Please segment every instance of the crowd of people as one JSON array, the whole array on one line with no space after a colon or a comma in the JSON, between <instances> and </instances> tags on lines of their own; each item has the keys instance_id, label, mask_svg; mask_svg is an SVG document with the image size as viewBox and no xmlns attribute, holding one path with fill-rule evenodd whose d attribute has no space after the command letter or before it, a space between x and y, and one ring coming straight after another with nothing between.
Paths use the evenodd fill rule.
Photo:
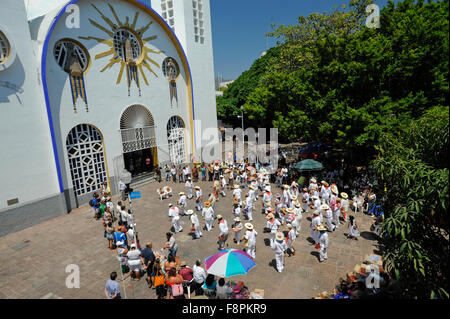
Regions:
<instances>
[{"instance_id":1,"label":"crowd of people","mask_svg":"<svg viewBox=\"0 0 450 319\"><path fill-rule=\"evenodd\" d=\"M357 240L360 235L355 216L358 212L369 212L376 200L375 194L369 190L352 192L353 199L336 184L342 174L338 169L309 176L307 180L293 171L291 166L284 166L272 171L258 163L252 165L246 161L238 163L217 161L212 163L201 163L176 167L165 165L165 182L184 183L185 191L179 192L179 199L168 203L168 215L172 227L166 235L167 239L166 244L159 250L153 251L151 242L147 243L145 249L141 249L136 232L136 223L131 209L126 210L126 186L118 184L123 196L116 206L112 203L110 189L105 183L90 203L94 210L96 218L102 218L109 249L116 250L122 269L122 273L131 276L133 280L138 280L146 273L148 286L155 289L158 298L184 298L187 288L196 294L205 294L209 297L224 298L244 298L249 296L248 289L243 283L224 283L223 278L215 279L213 275L207 275L199 259L191 268L177 256L178 246L173 234L183 231L182 218L186 218L191 226L189 230L196 241L203 237L202 231L212 231L215 220L218 226L218 250L228 248L229 235L237 246L242 245L243 249L251 258L256 259L256 238L259 232L269 233L270 248L274 251L277 271L282 273L285 263L285 257L295 256L295 243L300 231L304 215L311 216L310 230L311 242L319 252L319 262L325 262L328 258L329 236L345 222L348 228L348 237ZM233 220L229 222L221 215L216 213L216 204L221 197L232 196L232 208ZM261 213L265 216L266 224L263 229L257 229L252 223L254 212L258 210L257 202L261 198ZM205 194L197 182L201 180L213 182L210 188ZM107 293L108 283L104 291L110 296L121 296L112 289ZM188 209L189 200L196 203L194 209ZM319 177L329 179L318 182ZM273 190L271 182L276 182ZM274 194L280 188L280 193Z\"/></svg>"}]
</instances>

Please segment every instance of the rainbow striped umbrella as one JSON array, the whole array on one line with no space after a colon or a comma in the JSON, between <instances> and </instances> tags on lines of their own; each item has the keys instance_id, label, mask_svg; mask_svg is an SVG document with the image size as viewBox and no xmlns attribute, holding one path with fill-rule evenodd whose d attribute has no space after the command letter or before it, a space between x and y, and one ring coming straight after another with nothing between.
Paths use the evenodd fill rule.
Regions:
<instances>
[{"instance_id":1,"label":"rainbow striped umbrella","mask_svg":"<svg viewBox=\"0 0 450 319\"><path fill-rule=\"evenodd\" d=\"M231 276L247 274L248 271L253 268L256 264L253 260L250 255L241 250L235 249L226 249L218 252L218 253L207 258L205 260L206 271L210 274L225 278L231 277Z\"/></svg>"}]
</instances>

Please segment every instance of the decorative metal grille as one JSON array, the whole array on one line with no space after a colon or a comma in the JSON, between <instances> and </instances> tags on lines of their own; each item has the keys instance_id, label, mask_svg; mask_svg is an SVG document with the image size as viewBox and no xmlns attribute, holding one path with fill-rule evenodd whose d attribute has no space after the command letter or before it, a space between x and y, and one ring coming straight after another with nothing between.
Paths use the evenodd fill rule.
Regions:
<instances>
[{"instance_id":1,"label":"decorative metal grille","mask_svg":"<svg viewBox=\"0 0 450 319\"><path fill-rule=\"evenodd\" d=\"M123 112L120 123L121 133L122 139L123 153L126 153L149 148L156 146L156 138L154 120L152 115L148 109L141 105L132 105Z\"/></svg>"},{"instance_id":2,"label":"decorative metal grille","mask_svg":"<svg viewBox=\"0 0 450 319\"><path fill-rule=\"evenodd\" d=\"M176 165L181 164L186 162L185 143L185 126L183 121L179 116L174 116L169 119L167 126L167 130L169 146L169 154L171 162Z\"/></svg>"},{"instance_id":3,"label":"decorative metal grille","mask_svg":"<svg viewBox=\"0 0 450 319\"><path fill-rule=\"evenodd\" d=\"M54 48L54 56L58 65L62 68L68 73L70 65L68 65L68 60L71 55L73 55L79 63L83 72L87 69L89 62L89 58L87 53L87 50L83 49L80 45L72 41L65 39L57 42Z\"/></svg>"},{"instance_id":4,"label":"decorative metal grille","mask_svg":"<svg viewBox=\"0 0 450 319\"><path fill-rule=\"evenodd\" d=\"M102 137L99 131L93 126L86 124L80 124L72 129L68 135L66 141L67 151L71 173L74 188L77 196L82 195L99 189L101 184L107 180L105 164L105 156L102 141Z\"/></svg>"},{"instance_id":5,"label":"decorative metal grille","mask_svg":"<svg viewBox=\"0 0 450 319\"><path fill-rule=\"evenodd\" d=\"M144 149L151 148L156 146L155 130L155 126L151 126L149 127L126 129L121 130L123 150L123 153L126 153Z\"/></svg>"},{"instance_id":6,"label":"decorative metal grille","mask_svg":"<svg viewBox=\"0 0 450 319\"><path fill-rule=\"evenodd\" d=\"M0 30L0 65L4 63L5 63L9 56L10 52L10 47L6 37Z\"/></svg>"},{"instance_id":7,"label":"decorative metal grille","mask_svg":"<svg viewBox=\"0 0 450 319\"><path fill-rule=\"evenodd\" d=\"M136 62L140 57L142 52L141 45L137 37L130 30L126 29L120 29L115 32L113 38L113 42L114 48L118 56L124 61L128 62ZM130 42L130 50L131 52L130 61L128 61L127 57L126 46L126 42L128 39Z\"/></svg>"}]
</instances>

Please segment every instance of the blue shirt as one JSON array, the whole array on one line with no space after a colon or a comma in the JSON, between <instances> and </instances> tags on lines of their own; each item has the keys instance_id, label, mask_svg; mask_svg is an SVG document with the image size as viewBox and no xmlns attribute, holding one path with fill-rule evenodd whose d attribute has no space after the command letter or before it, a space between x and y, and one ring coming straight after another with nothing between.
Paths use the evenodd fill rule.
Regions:
<instances>
[{"instance_id":1,"label":"blue shirt","mask_svg":"<svg viewBox=\"0 0 450 319\"><path fill-rule=\"evenodd\" d=\"M110 298L116 294L119 296L120 296L120 286L118 282L110 279L110 280L107 281L105 288L108 294L109 299Z\"/></svg>"},{"instance_id":2,"label":"blue shirt","mask_svg":"<svg viewBox=\"0 0 450 319\"><path fill-rule=\"evenodd\" d=\"M205 284L204 282L203 288L209 289L211 290L215 290L216 288L216 281L214 281L211 286L207 286L205 281Z\"/></svg>"},{"instance_id":3,"label":"blue shirt","mask_svg":"<svg viewBox=\"0 0 450 319\"><path fill-rule=\"evenodd\" d=\"M99 201L95 198L93 198L92 204L93 202L93 207L97 209L101 206L100 205Z\"/></svg>"},{"instance_id":4,"label":"blue shirt","mask_svg":"<svg viewBox=\"0 0 450 319\"><path fill-rule=\"evenodd\" d=\"M115 231L114 236L116 242L122 241L124 242L126 241L126 237L124 233L120 232L116 232Z\"/></svg>"}]
</instances>

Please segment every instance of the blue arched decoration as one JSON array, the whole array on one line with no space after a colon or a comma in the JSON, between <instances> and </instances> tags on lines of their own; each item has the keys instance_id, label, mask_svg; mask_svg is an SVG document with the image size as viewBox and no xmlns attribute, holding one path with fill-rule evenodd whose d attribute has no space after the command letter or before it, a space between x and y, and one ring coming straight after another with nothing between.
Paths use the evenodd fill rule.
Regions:
<instances>
[{"instance_id":1,"label":"blue arched decoration","mask_svg":"<svg viewBox=\"0 0 450 319\"><path fill-rule=\"evenodd\" d=\"M57 171L60 193L64 193L64 188L62 178L61 168L59 163L59 159L56 142L52 117L46 78L46 65L48 46L52 33L57 22L66 11L66 8L71 5L75 4L80 0L71 0L65 5L54 19L44 41L41 63L41 74L48 119L52 141L55 162ZM192 113L193 118L192 129L194 137L194 148L196 144L196 138L195 125L193 125L195 118L193 87L192 76L190 68L186 54L178 38L170 27L160 15L144 2L140 0L126 0L131 3L136 2L144 6L149 10L153 12L167 28L172 34L174 39L176 39L185 59L189 73L188 75L190 79L191 85ZM195 153L195 149L191 150Z\"/></svg>"}]
</instances>

